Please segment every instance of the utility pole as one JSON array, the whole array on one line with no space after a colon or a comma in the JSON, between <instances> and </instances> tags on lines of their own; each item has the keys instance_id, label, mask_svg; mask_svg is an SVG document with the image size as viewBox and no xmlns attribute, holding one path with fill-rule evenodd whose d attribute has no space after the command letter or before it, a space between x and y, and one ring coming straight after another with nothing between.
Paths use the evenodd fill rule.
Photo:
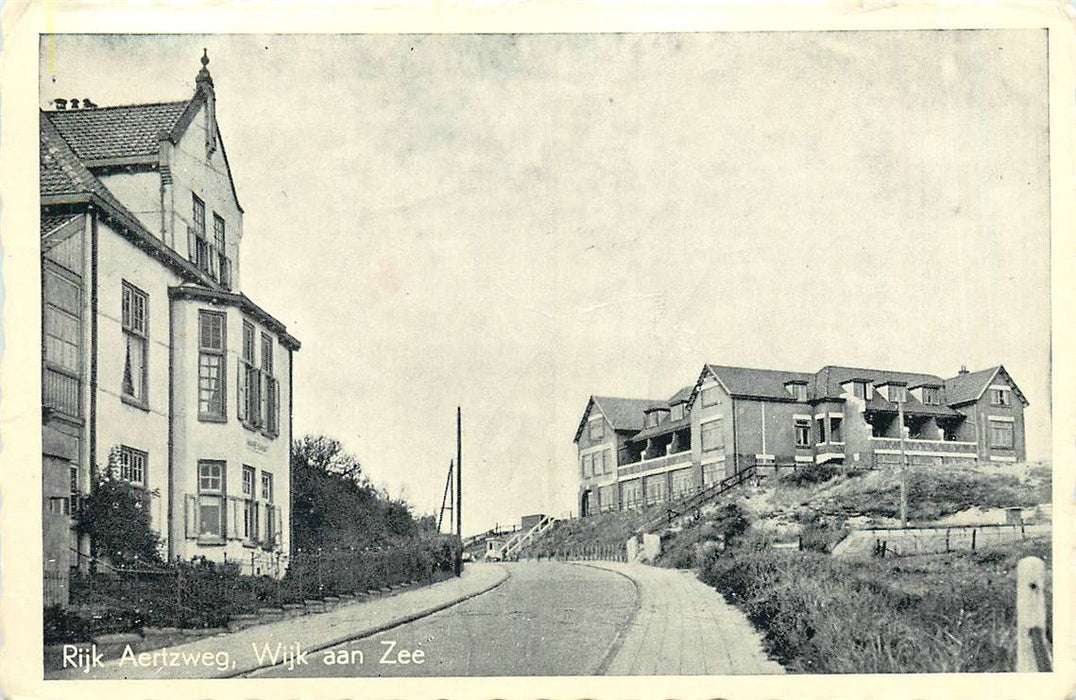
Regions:
<instances>
[{"instance_id":1,"label":"utility pole","mask_svg":"<svg viewBox=\"0 0 1076 700\"><path fill-rule=\"evenodd\" d=\"M455 505L456 527L460 547L456 563L456 573L458 577L462 572L463 535L462 534L462 426L461 409L458 405L457 410L457 441L456 470L456 494Z\"/></svg>"},{"instance_id":2,"label":"utility pole","mask_svg":"<svg viewBox=\"0 0 1076 700\"><path fill-rule=\"evenodd\" d=\"M454 512L454 501L453 478L454 464L450 459L450 463L447 475L445 488L443 496L442 505L438 519L438 532L441 533L444 516L446 509L450 514ZM451 520L449 524L452 528Z\"/></svg>"},{"instance_id":3,"label":"utility pole","mask_svg":"<svg viewBox=\"0 0 1076 700\"><path fill-rule=\"evenodd\" d=\"M900 462L900 508L901 528L907 528L907 462L905 450L904 433L904 418L903 399L898 402L898 418ZM897 397L902 399L905 397Z\"/></svg>"}]
</instances>

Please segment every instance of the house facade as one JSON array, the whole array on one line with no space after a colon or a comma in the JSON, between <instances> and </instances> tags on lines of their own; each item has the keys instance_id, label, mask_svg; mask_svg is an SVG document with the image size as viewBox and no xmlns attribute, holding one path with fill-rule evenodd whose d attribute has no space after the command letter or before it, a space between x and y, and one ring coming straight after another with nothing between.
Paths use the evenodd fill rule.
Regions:
<instances>
[{"instance_id":1,"label":"house facade","mask_svg":"<svg viewBox=\"0 0 1076 700\"><path fill-rule=\"evenodd\" d=\"M282 323L242 293L239 253L243 235L242 213L216 118L216 94L204 55L192 98L178 102L100 107L87 100L61 100L40 115L40 146L44 552L46 570L59 574L85 561L91 545L73 529L81 497L89 493L92 476L110 469L138 490L168 558L240 561L248 573L282 574L289 549L290 454L293 359L300 345Z\"/></svg>"},{"instance_id":2,"label":"house facade","mask_svg":"<svg viewBox=\"0 0 1076 700\"><path fill-rule=\"evenodd\" d=\"M867 469L898 467L903 457L911 465L932 466L978 463L1012 463L1026 459L1023 412L1028 400L1002 365L971 373L964 369L946 380L934 375L829 365L814 373L757 369L706 364L693 384L664 399L632 399L594 395L589 399L575 436L578 455L580 514L646 506L687 496L752 466L763 472L812 464L836 464Z\"/></svg>"}]
</instances>

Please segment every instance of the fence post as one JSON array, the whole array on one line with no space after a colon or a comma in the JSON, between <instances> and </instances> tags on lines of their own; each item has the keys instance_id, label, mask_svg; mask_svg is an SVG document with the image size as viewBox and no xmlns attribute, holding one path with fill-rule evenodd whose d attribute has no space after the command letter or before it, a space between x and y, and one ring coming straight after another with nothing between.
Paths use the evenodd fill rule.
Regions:
<instances>
[{"instance_id":1,"label":"fence post","mask_svg":"<svg viewBox=\"0 0 1076 700\"><path fill-rule=\"evenodd\" d=\"M1031 672L1050 671L1052 663L1045 637L1046 617L1044 586L1045 574L1045 565L1042 559L1035 557L1024 557L1017 564L1017 639L1016 672Z\"/></svg>"}]
</instances>

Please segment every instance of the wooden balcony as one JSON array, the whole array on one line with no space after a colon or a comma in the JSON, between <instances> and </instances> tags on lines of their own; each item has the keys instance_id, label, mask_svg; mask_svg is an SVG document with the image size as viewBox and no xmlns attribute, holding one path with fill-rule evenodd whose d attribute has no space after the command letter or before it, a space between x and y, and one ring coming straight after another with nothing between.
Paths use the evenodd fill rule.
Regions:
<instances>
[{"instance_id":1,"label":"wooden balcony","mask_svg":"<svg viewBox=\"0 0 1076 700\"><path fill-rule=\"evenodd\" d=\"M692 463L692 450L685 450L681 452L654 458L642 460L628 465L618 466L617 473L619 478L630 476L637 474L666 468L681 464L689 467Z\"/></svg>"}]
</instances>

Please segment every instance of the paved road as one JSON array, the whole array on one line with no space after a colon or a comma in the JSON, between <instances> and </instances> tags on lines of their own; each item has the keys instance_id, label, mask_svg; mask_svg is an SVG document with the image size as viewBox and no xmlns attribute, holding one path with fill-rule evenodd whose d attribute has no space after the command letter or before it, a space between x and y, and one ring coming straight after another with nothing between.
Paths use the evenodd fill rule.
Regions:
<instances>
[{"instance_id":1,"label":"paved road","mask_svg":"<svg viewBox=\"0 0 1076 700\"><path fill-rule=\"evenodd\" d=\"M291 667L278 666L254 672L251 677L311 677L587 675L602 671L620 637L629 629L638 605L637 587L628 578L616 572L570 564L546 562L507 564L511 577L494 590L437 613L386 632L310 654L308 664Z\"/></svg>"}]
</instances>

